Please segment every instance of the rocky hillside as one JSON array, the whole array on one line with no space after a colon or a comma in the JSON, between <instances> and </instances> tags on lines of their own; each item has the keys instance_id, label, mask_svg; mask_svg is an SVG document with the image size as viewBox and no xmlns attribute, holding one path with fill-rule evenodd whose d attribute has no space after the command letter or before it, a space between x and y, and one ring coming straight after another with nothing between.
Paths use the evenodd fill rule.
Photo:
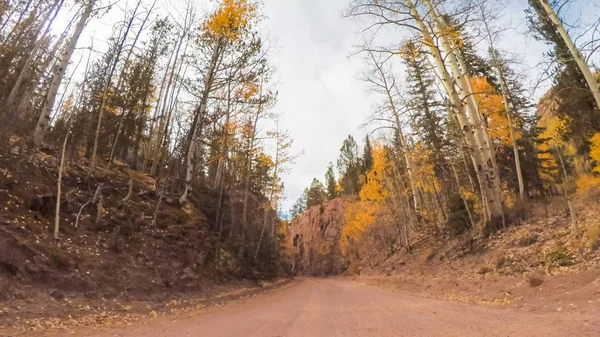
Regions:
<instances>
[{"instance_id":1,"label":"rocky hillside","mask_svg":"<svg viewBox=\"0 0 600 337\"><path fill-rule=\"evenodd\" d=\"M339 242L344 221L344 212L348 204L348 199L340 198L326 202L320 206L313 206L291 222L287 243L288 250L292 252L292 269L296 274L313 275L335 275L344 272L347 267L347 262L341 255Z\"/></svg>"},{"instance_id":2,"label":"rocky hillside","mask_svg":"<svg viewBox=\"0 0 600 337\"><path fill-rule=\"evenodd\" d=\"M287 244L293 251L293 268L296 273L308 275L364 274L379 275L402 275L406 277L427 276L454 279L468 277L482 278L504 276L512 277L535 272L543 274L564 274L600 268L600 224L596 221L600 208L578 203L577 207L583 235L578 238L571 237L568 210L563 199L557 198L549 205L529 205L530 213L528 219L518 225L514 224L489 237L470 233L459 235L442 233L436 238L414 232L411 236L412 248L410 252L400 248L393 250L387 249L379 243L393 240L380 237L384 231L366 230L357 244L351 260L341 254L339 242L344 222L344 212L349 203L347 199L340 198L325 203L321 206L312 207L293 221L290 228L290 237Z\"/></svg>"},{"instance_id":3,"label":"rocky hillside","mask_svg":"<svg viewBox=\"0 0 600 337\"><path fill-rule=\"evenodd\" d=\"M243 193L239 191L225 192L220 225L215 223L219 193L197 186L189 203L184 208L177 204L177 195L165 193L153 224L158 197L153 176L120 165L100 166L89 179L85 159L72 159L63 176L59 239L53 239L56 199L56 180L59 160L52 148L41 152L26 156L10 153L0 156L0 320L0 329L18 316L23 320L42 316L70 316L115 310L132 310L138 306L142 309L171 300L177 301L198 294L210 293L222 285L275 277L279 271L270 233L266 234L259 255L255 256L255 249L264 219L264 197L252 194L249 199L249 219L246 231L248 245L236 236L241 227L235 225L241 218ZM99 184L102 188L101 203L89 203ZM276 220L272 211L268 211L266 219L269 224ZM133 183L128 200L130 179Z\"/></svg>"}]
</instances>

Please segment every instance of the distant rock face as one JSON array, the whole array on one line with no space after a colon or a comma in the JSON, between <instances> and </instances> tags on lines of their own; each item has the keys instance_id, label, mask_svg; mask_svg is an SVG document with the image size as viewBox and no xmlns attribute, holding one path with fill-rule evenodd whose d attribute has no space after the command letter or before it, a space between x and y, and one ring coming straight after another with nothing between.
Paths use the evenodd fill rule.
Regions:
<instances>
[{"instance_id":1,"label":"distant rock face","mask_svg":"<svg viewBox=\"0 0 600 337\"><path fill-rule=\"evenodd\" d=\"M347 260L342 257L339 246L339 242L344 222L344 213L349 201L344 198L337 198L306 210L303 214L298 216L291 224L287 245L292 253L291 262L293 271L298 274L316 276L341 274L347 267Z\"/></svg>"},{"instance_id":2,"label":"distant rock face","mask_svg":"<svg viewBox=\"0 0 600 337\"><path fill-rule=\"evenodd\" d=\"M559 103L557 99L553 94L552 90L550 90L544 94L540 100L538 104L536 114L539 119L540 125L545 125L545 122L553 116L554 111L557 107Z\"/></svg>"}]
</instances>

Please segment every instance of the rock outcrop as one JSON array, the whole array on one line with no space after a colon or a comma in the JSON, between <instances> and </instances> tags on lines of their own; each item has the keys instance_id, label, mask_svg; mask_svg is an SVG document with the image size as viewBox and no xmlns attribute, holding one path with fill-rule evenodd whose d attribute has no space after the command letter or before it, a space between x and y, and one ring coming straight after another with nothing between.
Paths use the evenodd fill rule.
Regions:
<instances>
[{"instance_id":1,"label":"rock outcrop","mask_svg":"<svg viewBox=\"0 0 600 337\"><path fill-rule=\"evenodd\" d=\"M348 264L346 259L342 257L339 246L339 242L344 222L344 213L349 201L344 198L337 198L321 205L312 207L292 221L288 238L288 247L292 253L291 259L292 269L296 274L317 276L324 275L335 275L344 272Z\"/></svg>"}]
</instances>

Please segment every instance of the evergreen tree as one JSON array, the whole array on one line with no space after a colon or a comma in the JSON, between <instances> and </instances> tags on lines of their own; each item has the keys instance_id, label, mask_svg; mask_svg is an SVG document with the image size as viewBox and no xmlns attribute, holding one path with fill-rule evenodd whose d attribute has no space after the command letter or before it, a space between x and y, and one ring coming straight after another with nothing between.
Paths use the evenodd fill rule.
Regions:
<instances>
[{"instance_id":1,"label":"evergreen tree","mask_svg":"<svg viewBox=\"0 0 600 337\"><path fill-rule=\"evenodd\" d=\"M306 193L306 209L310 208L310 207L322 204L325 200L326 192L325 194L325 189L322 183L318 179L314 178L311 184Z\"/></svg>"},{"instance_id":2,"label":"evergreen tree","mask_svg":"<svg viewBox=\"0 0 600 337\"><path fill-rule=\"evenodd\" d=\"M300 197L296 200L292 207L290 211L290 216L293 218L291 219L295 218L304 212L306 208L307 200L308 188L305 188L303 192Z\"/></svg>"},{"instance_id":3,"label":"evergreen tree","mask_svg":"<svg viewBox=\"0 0 600 337\"><path fill-rule=\"evenodd\" d=\"M426 54L421 45L410 40L405 43L402 52L402 58L406 67L406 76L408 83L407 92L409 96L408 104L411 111L412 124L420 138L428 149L435 155L436 171L440 172L445 160L442 151L445 145L445 133L443 127L443 119L440 108L444 105L439 100L435 92L435 75L429 65Z\"/></svg>"},{"instance_id":4,"label":"evergreen tree","mask_svg":"<svg viewBox=\"0 0 600 337\"><path fill-rule=\"evenodd\" d=\"M553 113L562 120L569 123L568 128L569 132L564 135L573 140L577 146L578 153L587 153L587 140L596 132L600 131L600 110L596 109L594 98L580 69L574 60L565 42L557 31L555 26L550 19L538 0L529 0L530 7L527 11L530 28L534 33L534 37L553 47L547 55L556 62L554 84L551 90L557 104Z\"/></svg>"},{"instance_id":5,"label":"evergreen tree","mask_svg":"<svg viewBox=\"0 0 600 337\"><path fill-rule=\"evenodd\" d=\"M325 175L326 183L326 188L327 200L331 200L337 197L337 183L335 177L333 164L331 162L328 167Z\"/></svg>"},{"instance_id":6,"label":"evergreen tree","mask_svg":"<svg viewBox=\"0 0 600 337\"><path fill-rule=\"evenodd\" d=\"M373 151L368 134L365 139L365 144L363 152L362 162L363 170L362 174L364 174L372 168L373 164Z\"/></svg>"},{"instance_id":7,"label":"evergreen tree","mask_svg":"<svg viewBox=\"0 0 600 337\"><path fill-rule=\"evenodd\" d=\"M340 149L340 155L337 162L337 165L341 179L341 184L344 194L349 195L354 195L360 191L360 184L361 165L362 165L360 156L358 150L358 146L354 138L350 134L344 141L342 146Z\"/></svg>"}]
</instances>

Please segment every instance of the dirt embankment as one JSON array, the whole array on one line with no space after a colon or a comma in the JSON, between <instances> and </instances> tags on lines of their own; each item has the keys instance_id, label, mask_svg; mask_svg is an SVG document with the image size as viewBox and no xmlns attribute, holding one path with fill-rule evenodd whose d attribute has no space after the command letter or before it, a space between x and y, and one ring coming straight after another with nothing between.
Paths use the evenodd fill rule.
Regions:
<instances>
[{"instance_id":1,"label":"dirt embankment","mask_svg":"<svg viewBox=\"0 0 600 337\"><path fill-rule=\"evenodd\" d=\"M160 310L167 303L185 304L187 300L241 288L256 287L258 280L273 276L276 269L265 263L262 268L252 267L238 254L241 243L229 234L232 215L238 219L242 208L242 193L234 191L230 199L226 192L223 204L223 234L218 236L219 227L214 224L218 193L200 188L195 189L191 203L184 207L177 205L177 195L165 194L154 227L152 221L158 198L153 177L118 164L111 167L99 166L88 180L86 160L71 158L63 176L59 240L53 239L56 184L59 162L56 153L49 149L46 153L37 153L25 159L9 153L0 155L0 330L14 325L35 327L42 322L49 322L81 317ZM248 240L253 240L260 232L263 220L261 196L251 195L248 227ZM81 207L91 200L100 183L102 187L102 202ZM123 200L128 195L130 178L134 182L129 200ZM246 277L255 281L242 281Z\"/></svg>"}]
</instances>

